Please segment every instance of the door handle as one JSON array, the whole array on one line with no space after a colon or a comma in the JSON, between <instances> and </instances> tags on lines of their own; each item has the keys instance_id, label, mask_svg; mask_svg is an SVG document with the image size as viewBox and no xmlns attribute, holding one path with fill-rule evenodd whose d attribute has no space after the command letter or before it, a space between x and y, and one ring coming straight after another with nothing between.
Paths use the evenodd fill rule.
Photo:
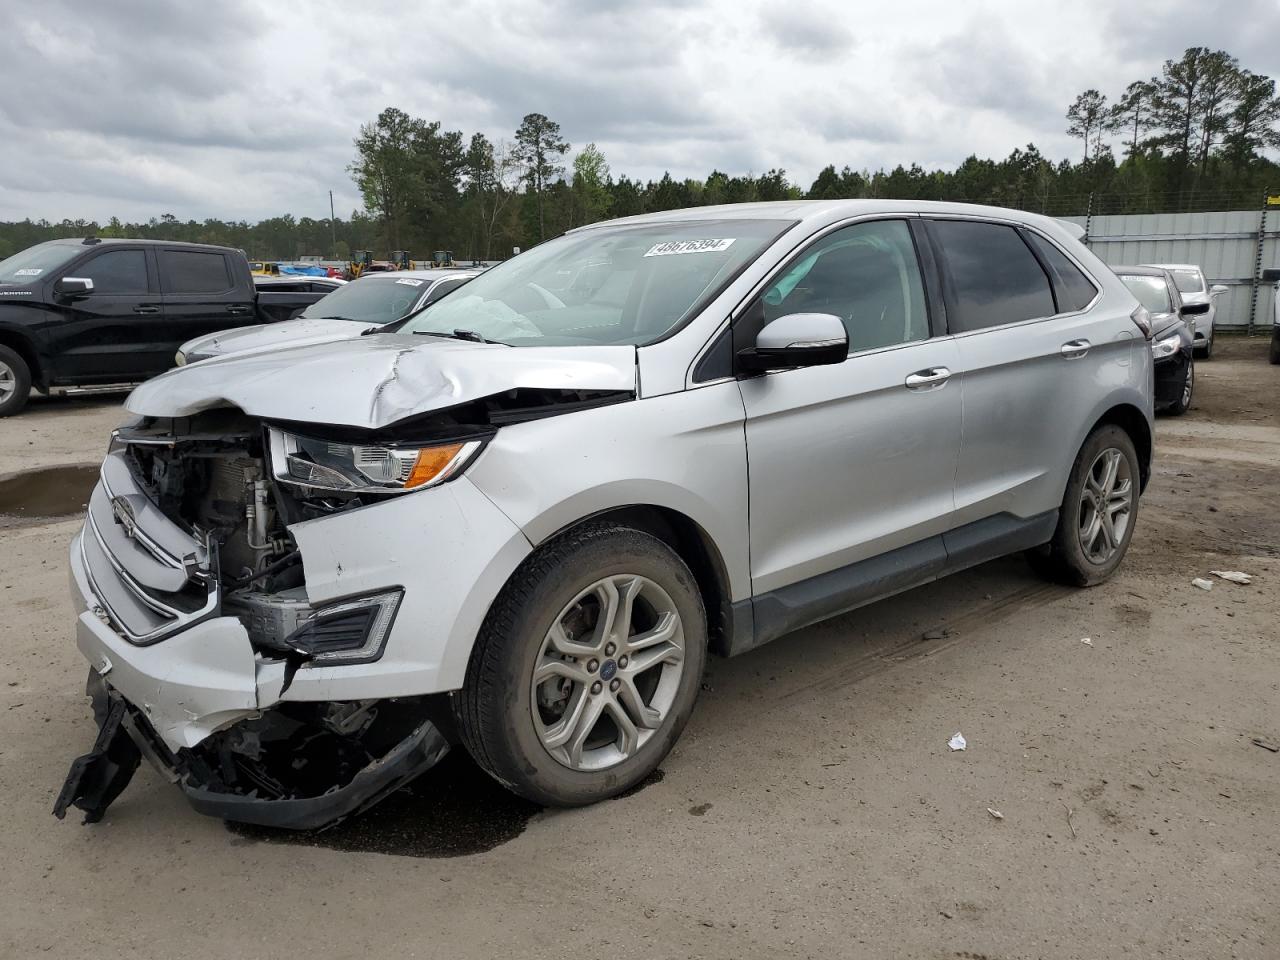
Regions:
<instances>
[{"instance_id":1,"label":"door handle","mask_svg":"<svg viewBox=\"0 0 1280 960\"><path fill-rule=\"evenodd\" d=\"M909 389L916 391L926 391L940 388L948 381L952 373L947 367L934 367L912 373L905 378L905 386Z\"/></svg>"},{"instance_id":2,"label":"door handle","mask_svg":"<svg viewBox=\"0 0 1280 960\"><path fill-rule=\"evenodd\" d=\"M138 305L133 308L133 312L137 314L160 314L160 307L152 305Z\"/></svg>"},{"instance_id":3,"label":"door handle","mask_svg":"<svg viewBox=\"0 0 1280 960\"><path fill-rule=\"evenodd\" d=\"M250 307L242 305L228 305L226 308L226 312L237 315L250 313L249 312Z\"/></svg>"},{"instance_id":4,"label":"door handle","mask_svg":"<svg viewBox=\"0 0 1280 960\"><path fill-rule=\"evenodd\" d=\"M1078 339L1063 344L1060 350L1062 356L1066 359L1075 359L1083 357L1088 353L1091 347L1091 343L1086 339Z\"/></svg>"}]
</instances>

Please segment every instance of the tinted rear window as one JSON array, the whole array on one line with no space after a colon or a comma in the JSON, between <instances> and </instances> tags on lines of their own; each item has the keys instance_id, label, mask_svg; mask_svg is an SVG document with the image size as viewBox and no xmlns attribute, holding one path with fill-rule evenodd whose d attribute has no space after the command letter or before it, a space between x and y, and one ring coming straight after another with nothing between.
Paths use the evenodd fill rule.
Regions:
<instances>
[{"instance_id":1,"label":"tinted rear window","mask_svg":"<svg viewBox=\"0 0 1280 960\"><path fill-rule=\"evenodd\" d=\"M948 324L952 332L964 332L1054 315L1056 311L1049 280L1036 258L1014 229L1000 224L946 220L933 222L932 227L950 278L951 300L948 304Z\"/></svg>"},{"instance_id":2,"label":"tinted rear window","mask_svg":"<svg viewBox=\"0 0 1280 960\"><path fill-rule=\"evenodd\" d=\"M178 294L191 293L213 293L226 291L233 286L227 267L226 259L222 254L187 251L164 250L160 252L161 270L166 292Z\"/></svg>"},{"instance_id":3,"label":"tinted rear window","mask_svg":"<svg viewBox=\"0 0 1280 960\"><path fill-rule=\"evenodd\" d=\"M1081 310L1091 302L1097 293L1096 287L1055 244L1029 231L1026 235L1048 268L1053 279L1059 314Z\"/></svg>"}]
</instances>

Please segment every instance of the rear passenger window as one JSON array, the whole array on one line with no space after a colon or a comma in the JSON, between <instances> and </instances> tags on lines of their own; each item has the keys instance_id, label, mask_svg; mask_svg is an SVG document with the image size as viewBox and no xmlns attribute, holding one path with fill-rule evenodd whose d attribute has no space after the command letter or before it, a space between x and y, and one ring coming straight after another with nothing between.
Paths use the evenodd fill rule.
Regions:
<instances>
[{"instance_id":1,"label":"rear passenger window","mask_svg":"<svg viewBox=\"0 0 1280 960\"><path fill-rule=\"evenodd\" d=\"M964 332L1053 315L1056 311L1049 280L1036 258L1014 229L1004 225L980 222L938 220L931 224L950 278L951 297L948 303L948 323L952 333Z\"/></svg>"},{"instance_id":2,"label":"rear passenger window","mask_svg":"<svg viewBox=\"0 0 1280 960\"><path fill-rule=\"evenodd\" d=\"M94 282L94 294L135 294L149 292L145 251L139 249L108 251L95 257L77 269L73 275L90 279Z\"/></svg>"},{"instance_id":3,"label":"rear passenger window","mask_svg":"<svg viewBox=\"0 0 1280 960\"><path fill-rule=\"evenodd\" d=\"M233 286L227 267L226 259L222 254L186 251L165 250L160 252L161 272L164 282L165 292L176 294L211 293L224 292Z\"/></svg>"},{"instance_id":4,"label":"rear passenger window","mask_svg":"<svg viewBox=\"0 0 1280 960\"><path fill-rule=\"evenodd\" d=\"M1055 244L1029 231L1025 235L1048 268L1052 278L1057 301L1057 312L1063 313L1081 310L1091 302L1097 293L1097 288L1066 256Z\"/></svg>"}]
</instances>

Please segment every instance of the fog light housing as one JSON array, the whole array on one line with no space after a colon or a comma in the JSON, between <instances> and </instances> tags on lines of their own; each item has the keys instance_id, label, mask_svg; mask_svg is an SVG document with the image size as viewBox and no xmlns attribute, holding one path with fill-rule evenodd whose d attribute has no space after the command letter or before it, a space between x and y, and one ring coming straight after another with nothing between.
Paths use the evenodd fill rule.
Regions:
<instances>
[{"instance_id":1,"label":"fog light housing","mask_svg":"<svg viewBox=\"0 0 1280 960\"><path fill-rule=\"evenodd\" d=\"M380 659L404 591L397 590L344 600L318 608L308 621L285 640L287 646L317 665L339 665L368 663Z\"/></svg>"}]
</instances>

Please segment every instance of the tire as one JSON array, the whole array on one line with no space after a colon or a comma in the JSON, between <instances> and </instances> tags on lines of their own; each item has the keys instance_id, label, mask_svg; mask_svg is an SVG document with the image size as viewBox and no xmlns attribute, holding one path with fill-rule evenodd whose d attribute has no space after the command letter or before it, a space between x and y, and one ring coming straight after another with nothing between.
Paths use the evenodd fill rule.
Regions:
<instances>
[{"instance_id":1,"label":"tire","mask_svg":"<svg viewBox=\"0 0 1280 960\"><path fill-rule=\"evenodd\" d=\"M1194 357L1188 361L1183 391L1176 400L1167 407L1165 412L1172 416L1181 416L1189 409L1194 387Z\"/></svg>"},{"instance_id":2,"label":"tire","mask_svg":"<svg viewBox=\"0 0 1280 960\"><path fill-rule=\"evenodd\" d=\"M29 398L31 386L31 372L25 360L11 348L0 346L0 418L16 414L24 408Z\"/></svg>"},{"instance_id":3,"label":"tire","mask_svg":"<svg viewBox=\"0 0 1280 960\"><path fill-rule=\"evenodd\" d=\"M1269 354L1269 362L1274 365L1280 365L1280 325L1274 329L1270 345Z\"/></svg>"},{"instance_id":4,"label":"tire","mask_svg":"<svg viewBox=\"0 0 1280 960\"><path fill-rule=\"evenodd\" d=\"M655 770L681 734L699 693L707 648L706 616L694 576L677 554L663 541L637 529L608 522L589 522L546 544L523 562L501 593L483 623L468 666L464 687L451 698L463 745L482 768L517 794L547 806L581 806L614 796L639 784ZM632 616L626 630L599 637L599 617L605 609L627 609L628 594ZM634 651L634 661L654 664L639 671L628 663L628 640L670 638ZM629 739L618 710L631 720L634 739ZM546 679L534 684L535 666ZM599 643L594 650L578 641Z\"/></svg>"},{"instance_id":5,"label":"tire","mask_svg":"<svg viewBox=\"0 0 1280 960\"><path fill-rule=\"evenodd\" d=\"M1081 587L1095 586L1110 578L1122 561L1132 537L1138 515L1140 476L1138 459L1134 445L1128 434L1119 426L1108 424L1098 428L1086 439L1072 467L1054 535L1047 545L1029 553L1028 558L1038 574L1054 581ZM1117 533L1112 525L1103 524L1097 536L1104 537L1111 530L1111 546L1105 556L1099 556L1103 551L1086 551L1084 543L1095 528L1091 525L1083 530L1082 517L1088 522L1096 516L1098 502L1109 502L1114 507L1120 492L1122 478L1128 482L1123 494L1127 505L1122 530ZM1106 469L1101 473L1103 484L1096 483L1099 474L1097 468L1106 453L1118 454L1116 481L1109 497L1105 492ZM1096 546L1108 546L1094 537L1091 542ZM1113 514L1113 519L1119 519L1119 512Z\"/></svg>"}]
</instances>

